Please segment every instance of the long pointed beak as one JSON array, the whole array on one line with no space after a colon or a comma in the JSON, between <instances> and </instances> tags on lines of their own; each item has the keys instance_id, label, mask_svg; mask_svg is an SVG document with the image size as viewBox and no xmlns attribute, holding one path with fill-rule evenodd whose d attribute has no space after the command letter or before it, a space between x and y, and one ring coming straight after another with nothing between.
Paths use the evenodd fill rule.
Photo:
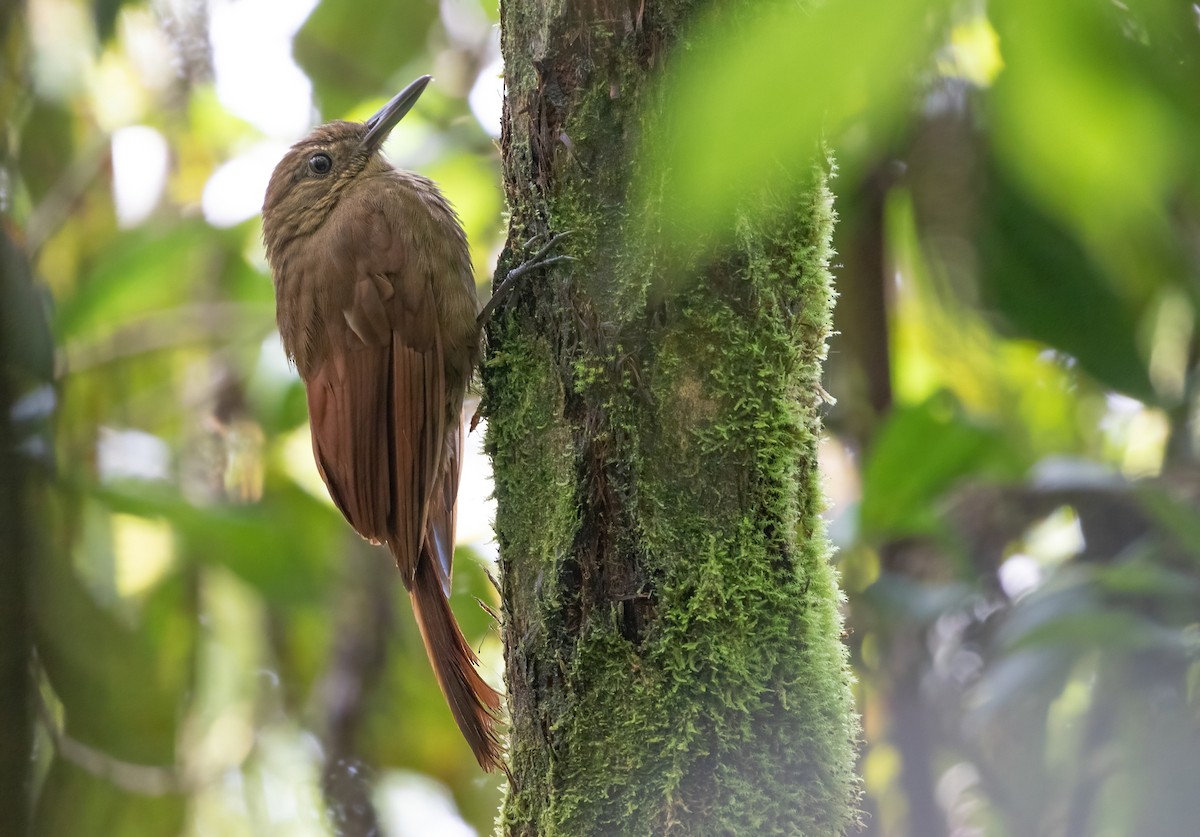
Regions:
<instances>
[{"instance_id":1,"label":"long pointed beak","mask_svg":"<svg viewBox=\"0 0 1200 837\"><path fill-rule=\"evenodd\" d=\"M362 147L373 152L379 148L392 130L412 108L420 97L433 77L429 75L423 75L411 83L366 121L367 132L361 141Z\"/></svg>"}]
</instances>

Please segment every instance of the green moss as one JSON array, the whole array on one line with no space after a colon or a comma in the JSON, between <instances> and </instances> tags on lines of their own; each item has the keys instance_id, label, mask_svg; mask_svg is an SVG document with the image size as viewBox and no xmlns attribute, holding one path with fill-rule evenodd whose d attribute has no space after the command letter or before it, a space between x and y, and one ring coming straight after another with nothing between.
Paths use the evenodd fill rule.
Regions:
<instances>
[{"instance_id":1,"label":"green moss","mask_svg":"<svg viewBox=\"0 0 1200 837\"><path fill-rule=\"evenodd\" d=\"M691 770L697 781L680 787L680 804L689 810L705 805L711 833L838 833L849 821L854 783L849 758L855 738L835 582L818 513L822 505L815 470L819 365L829 327L828 240L832 221L819 180L811 202L773 230L742 229L738 239L746 267L735 278L736 295L701 284L685 294L679 319L663 342L654 376L658 433L644 441L639 520L651 554L662 556L662 662L676 692L705 709L698 721L703 747L696 759L715 758L713 770Z\"/></svg>"},{"instance_id":2,"label":"green moss","mask_svg":"<svg viewBox=\"0 0 1200 837\"><path fill-rule=\"evenodd\" d=\"M489 408L489 420L486 448L496 467L496 492L509 500L499 512L496 523L497 536L502 546L511 546L512 553L552 560L570 540L577 525L574 491L575 464L570 431L562 418L563 393L548 345L539 338L514 333L510 323L500 349L490 353L483 374Z\"/></svg>"},{"instance_id":3,"label":"green moss","mask_svg":"<svg viewBox=\"0 0 1200 837\"><path fill-rule=\"evenodd\" d=\"M838 609L840 598L819 513L822 505L816 462L820 368L830 327L829 239L834 218L823 171L817 170L800 206L781 206L769 224L744 220L725 252L693 254L694 264L666 264L656 251L652 205L629 214L630 156L649 97L647 51L669 39L676 16L657 30L649 20L639 35L508 1L504 12L510 93L535 115L514 122L506 150L506 177L515 224L575 231L567 249L578 261L526 287L491 329L491 351L484 377L495 468L507 661L513 723L510 788L499 821L504 833L534 835L653 834L838 834L854 821L854 745L857 738ZM511 41L517 31L525 44L588 43L590 50L540 56L536 73Z\"/></svg>"}]
</instances>

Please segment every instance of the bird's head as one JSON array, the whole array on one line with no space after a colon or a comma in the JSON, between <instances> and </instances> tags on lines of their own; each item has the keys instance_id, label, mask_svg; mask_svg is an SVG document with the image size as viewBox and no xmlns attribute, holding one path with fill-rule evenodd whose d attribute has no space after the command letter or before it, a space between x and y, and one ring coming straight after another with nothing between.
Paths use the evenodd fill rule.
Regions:
<instances>
[{"instance_id":1,"label":"bird's head","mask_svg":"<svg viewBox=\"0 0 1200 837\"><path fill-rule=\"evenodd\" d=\"M430 81L432 76L425 75L410 84L364 123L335 121L317 127L288 150L273 171L263 204L264 236L269 253L286 239L312 232L321 224L335 206L342 191L373 164L384 165L379 150L390 132L412 108Z\"/></svg>"}]
</instances>

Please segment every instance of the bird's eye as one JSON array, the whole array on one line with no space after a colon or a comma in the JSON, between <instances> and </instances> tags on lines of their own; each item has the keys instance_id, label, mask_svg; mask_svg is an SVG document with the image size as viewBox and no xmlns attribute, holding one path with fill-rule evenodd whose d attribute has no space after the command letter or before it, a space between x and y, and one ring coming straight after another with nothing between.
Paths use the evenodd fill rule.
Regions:
<instances>
[{"instance_id":1,"label":"bird's eye","mask_svg":"<svg viewBox=\"0 0 1200 837\"><path fill-rule=\"evenodd\" d=\"M332 162L330 157L324 153L317 153L310 157L308 164L311 171L316 174L321 175L328 173L332 167Z\"/></svg>"}]
</instances>

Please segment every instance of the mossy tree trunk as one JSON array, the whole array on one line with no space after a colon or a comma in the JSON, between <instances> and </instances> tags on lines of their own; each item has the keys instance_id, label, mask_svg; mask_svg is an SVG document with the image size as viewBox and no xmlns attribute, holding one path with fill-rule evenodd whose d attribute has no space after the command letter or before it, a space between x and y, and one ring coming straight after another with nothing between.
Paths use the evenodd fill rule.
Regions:
<instances>
[{"instance_id":1,"label":"mossy tree trunk","mask_svg":"<svg viewBox=\"0 0 1200 837\"><path fill-rule=\"evenodd\" d=\"M822 505L816 462L820 403L820 365L829 331L831 200L819 167L803 197L763 222L740 221L731 244L678 270L654 257L655 200L635 197L641 132L661 111L660 73L677 32L694 9L680 0L582 3L504 0L501 20L507 91L503 149L513 246L535 231L573 231L563 248L577 260L528 280L491 323L484 375L489 449L494 459L504 632L511 715L511 785L500 817L507 834L841 834L855 821L855 724L838 609L839 593L819 515Z\"/></svg>"}]
</instances>

